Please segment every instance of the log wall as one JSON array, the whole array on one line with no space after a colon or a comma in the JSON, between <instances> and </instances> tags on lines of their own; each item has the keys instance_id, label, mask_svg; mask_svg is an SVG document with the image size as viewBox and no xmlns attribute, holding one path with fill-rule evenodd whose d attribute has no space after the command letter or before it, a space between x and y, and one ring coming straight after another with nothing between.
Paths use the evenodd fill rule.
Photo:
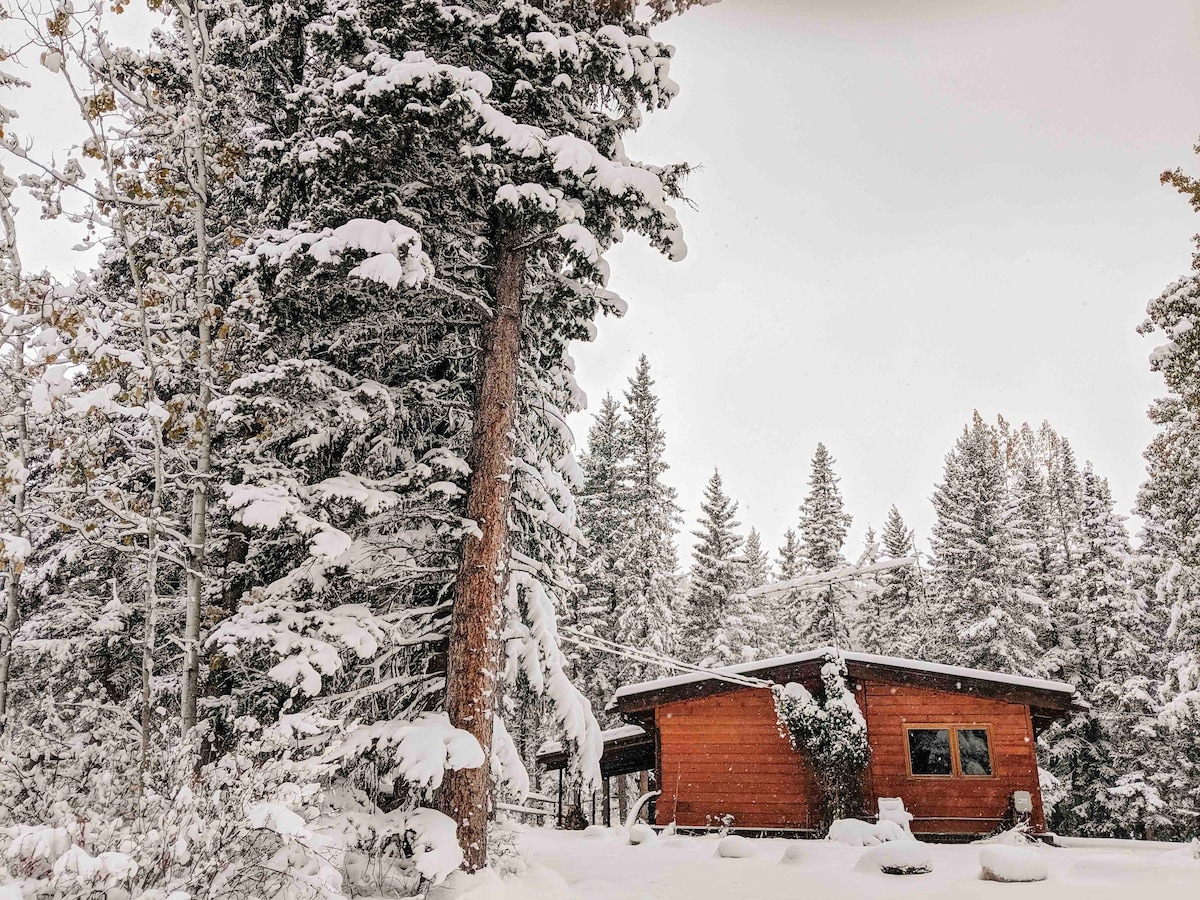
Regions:
<instances>
[{"instance_id":1,"label":"log wall","mask_svg":"<svg viewBox=\"0 0 1200 900\"><path fill-rule=\"evenodd\" d=\"M1038 829L1045 828L1038 781L1035 739L1027 706L999 700L873 681L865 683L857 694L868 723L868 738L872 751L868 783L871 800L880 796L899 796L917 819L912 825L914 831L953 833L980 833L991 831L1005 814L1013 791L1026 790L1032 794L1034 807L1032 824ZM987 725L994 776L988 777L941 776L909 776L906 725Z\"/></svg>"},{"instance_id":2,"label":"log wall","mask_svg":"<svg viewBox=\"0 0 1200 900\"><path fill-rule=\"evenodd\" d=\"M867 774L865 815L874 814L878 796L900 796L915 817L913 831L964 834L990 832L1004 815L1014 790L1029 790L1034 801L1033 826L1044 828L1033 730L1027 705L965 694L872 680L859 683L856 696L866 718L873 757ZM656 809L656 823L695 827L717 826L727 814L734 828L807 829L819 826L818 791L808 764L779 732L771 693L760 689L745 689L664 704L656 708L660 796ZM987 725L993 768L992 777L916 777L909 775L906 725Z\"/></svg>"},{"instance_id":3,"label":"log wall","mask_svg":"<svg viewBox=\"0 0 1200 900\"><path fill-rule=\"evenodd\" d=\"M819 818L810 801L817 793L810 768L778 731L772 694L763 689L744 689L722 694L670 703L657 708L655 717L660 739L660 790L655 819L660 826L674 821L681 826L719 826L724 815L731 815L734 828L815 828Z\"/></svg>"}]
</instances>

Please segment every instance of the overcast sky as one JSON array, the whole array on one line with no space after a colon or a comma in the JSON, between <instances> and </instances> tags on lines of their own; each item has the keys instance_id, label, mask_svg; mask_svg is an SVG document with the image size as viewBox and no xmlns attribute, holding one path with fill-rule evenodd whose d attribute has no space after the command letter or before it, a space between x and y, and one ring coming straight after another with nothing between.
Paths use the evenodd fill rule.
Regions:
<instances>
[{"instance_id":1,"label":"overcast sky","mask_svg":"<svg viewBox=\"0 0 1200 900\"><path fill-rule=\"evenodd\" d=\"M1162 169L1189 165L1200 124L1200 23L1195 0L1002 0L726 0L688 13L659 31L679 49L672 71L683 93L627 142L632 156L658 162L685 160L699 167L686 184L695 207L681 210L690 250L685 262L668 263L634 237L610 254L614 286L631 303L627 318L602 321L597 342L575 348L579 379L596 409L606 391L619 392L644 351L657 377L671 472L685 510L684 564L704 482L718 465L746 523L758 527L772 549L795 522L816 443L822 439L834 454L854 526L848 556L858 554L866 524L879 526L894 501L925 542L933 516L929 497L946 453L974 408L1018 422L1048 419L1111 481L1120 507L1128 512L1143 473L1142 450L1152 434L1144 409L1161 388L1145 362L1151 343L1134 333L1146 301L1187 270L1196 221L1183 199L1157 183ZM42 148L66 141L78 125L36 65L25 73L40 89L13 99ZM36 221L28 198L22 241L28 265L70 270L75 233ZM572 418L581 443L591 420L586 412Z\"/></svg>"},{"instance_id":2,"label":"overcast sky","mask_svg":"<svg viewBox=\"0 0 1200 900\"><path fill-rule=\"evenodd\" d=\"M796 521L816 443L823 440L834 454L854 526L847 555L857 555L867 523L879 526L893 501L926 542L933 515L929 498L947 452L974 408L1018 422L1048 419L1111 481L1119 506L1129 512L1143 474L1142 450L1153 433L1144 411L1162 384L1147 368L1151 341L1135 334L1145 303L1190 266L1190 236L1200 228L1184 199L1157 182L1162 169L1193 164L1192 146L1200 130L1200 23L1195 0L1091 0L987 3L970 0L727 0L670 22L659 34L679 50L672 71L682 94L626 143L632 157L659 162L685 160L700 167L686 185L695 208L681 211L690 251L683 263L668 263L635 238L611 252L612 286L631 303L627 317L602 321L597 342L576 349L577 375L595 410L606 391L620 392L643 351L657 380L671 472L692 531L704 483L717 465L745 524L757 526L772 549ZM573 418L579 441L585 439L590 413Z\"/></svg>"}]
</instances>

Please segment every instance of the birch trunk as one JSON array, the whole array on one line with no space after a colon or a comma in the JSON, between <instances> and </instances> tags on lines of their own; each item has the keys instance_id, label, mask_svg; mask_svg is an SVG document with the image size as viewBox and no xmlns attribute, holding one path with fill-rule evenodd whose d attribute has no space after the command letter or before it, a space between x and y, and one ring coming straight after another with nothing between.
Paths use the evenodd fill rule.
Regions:
<instances>
[{"instance_id":1,"label":"birch trunk","mask_svg":"<svg viewBox=\"0 0 1200 900\"><path fill-rule=\"evenodd\" d=\"M13 642L19 619L20 578L23 565L11 559L8 564L8 575L6 587L6 601L3 632L0 636L0 731L5 727L7 719ZM28 393L26 385L22 385L21 406L17 421L18 462L23 471L27 471L29 456L28 427ZM16 536L28 539L28 530L25 526L26 491L23 483L15 488L13 502ZM13 351L17 356L19 366L24 352L24 340L18 340Z\"/></svg>"},{"instance_id":2,"label":"birch trunk","mask_svg":"<svg viewBox=\"0 0 1200 900\"><path fill-rule=\"evenodd\" d=\"M19 619L20 579L23 566L15 560L9 560L7 568L5 611L3 632L0 636L0 730L4 730L7 720L13 642ZM25 373L25 345L23 333L18 332L12 351L18 373L20 410L17 414L17 451L18 463L22 471L27 472L30 453L28 433L29 386ZM8 196L0 190L0 219L4 227L5 250L9 258L10 272L14 291L21 292L22 268L16 241L14 210ZM25 522L26 490L23 480L14 487L13 504L16 536L28 539L29 533Z\"/></svg>"},{"instance_id":3,"label":"birch trunk","mask_svg":"<svg viewBox=\"0 0 1200 900\"><path fill-rule=\"evenodd\" d=\"M511 501L510 462L514 452L513 437L516 410L524 279L525 251L517 246L514 234L504 233L498 242L492 278L493 316L483 323L475 417L469 454L471 470L467 494L467 517L475 522L480 531L465 538L457 577L447 659L446 706L451 724L473 734L484 751L485 763L478 768L447 771L439 795L439 808L458 825L458 839L464 854L463 868L472 873L486 865L488 807L493 719L497 701L500 616L507 584L509 545L508 519Z\"/></svg>"},{"instance_id":4,"label":"birch trunk","mask_svg":"<svg viewBox=\"0 0 1200 900\"><path fill-rule=\"evenodd\" d=\"M199 443L193 476L185 624L183 637L184 657L181 705L182 730L185 735L197 722L200 626L204 591L204 571L207 530L208 483L211 469L211 418L208 411L211 401L211 292L207 224L208 183L206 138L201 108L204 100L203 67L206 61L208 44L206 21L202 7L174 2L190 62L193 109L192 146L185 148L193 196L193 220L196 244L196 284L198 409Z\"/></svg>"}]
</instances>

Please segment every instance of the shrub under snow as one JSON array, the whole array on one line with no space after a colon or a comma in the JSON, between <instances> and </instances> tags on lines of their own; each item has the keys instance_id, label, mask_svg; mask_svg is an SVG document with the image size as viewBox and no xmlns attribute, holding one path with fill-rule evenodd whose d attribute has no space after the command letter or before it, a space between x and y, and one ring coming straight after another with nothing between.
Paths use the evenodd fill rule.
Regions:
<instances>
[{"instance_id":1,"label":"shrub under snow","mask_svg":"<svg viewBox=\"0 0 1200 900\"><path fill-rule=\"evenodd\" d=\"M864 851L855 867L857 870L878 871L892 875L923 874L932 872L932 854L928 845L914 840L890 841L870 847Z\"/></svg>"},{"instance_id":2,"label":"shrub under snow","mask_svg":"<svg viewBox=\"0 0 1200 900\"><path fill-rule=\"evenodd\" d=\"M731 835L722 838L717 847L717 856L725 858L751 858L757 855L757 850L752 840L741 836Z\"/></svg>"},{"instance_id":3,"label":"shrub under snow","mask_svg":"<svg viewBox=\"0 0 1200 900\"><path fill-rule=\"evenodd\" d=\"M874 824L856 819L841 819L833 822L825 839L853 846L872 846L891 841L911 841L916 840L897 823L885 820Z\"/></svg>"},{"instance_id":4,"label":"shrub under snow","mask_svg":"<svg viewBox=\"0 0 1200 900\"><path fill-rule=\"evenodd\" d=\"M1048 868L1045 860L1038 852L1030 848L1000 844L991 844L980 849L979 860L984 880L1003 882L1032 882L1046 880L1048 873Z\"/></svg>"}]
</instances>

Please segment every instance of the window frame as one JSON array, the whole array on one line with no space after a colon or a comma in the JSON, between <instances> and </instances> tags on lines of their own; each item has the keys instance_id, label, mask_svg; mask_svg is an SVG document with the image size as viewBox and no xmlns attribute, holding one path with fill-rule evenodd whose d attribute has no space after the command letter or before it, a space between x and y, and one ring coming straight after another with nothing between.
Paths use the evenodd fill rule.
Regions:
<instances>
[{"instance_id":1,"label":"window frame","mask_svg":"<svg viewBox=\"0 0 1200 900\"><path fill-rule=\"evenodd\" d=\"M940 780L957 778L974 779L989 779L996 778L995 757L993 749L992 726L988 723L906 723L904 725L906 770L908 778ZM913 730L945 730L949 731L951 772L947 774L918 774L913 772L911 746L909 734ZM958 739L958 731L960 730L985 731L987 745L988 763L991 770L990 774L967 774L962 771Z\"/></svg>"}]
</instances>

